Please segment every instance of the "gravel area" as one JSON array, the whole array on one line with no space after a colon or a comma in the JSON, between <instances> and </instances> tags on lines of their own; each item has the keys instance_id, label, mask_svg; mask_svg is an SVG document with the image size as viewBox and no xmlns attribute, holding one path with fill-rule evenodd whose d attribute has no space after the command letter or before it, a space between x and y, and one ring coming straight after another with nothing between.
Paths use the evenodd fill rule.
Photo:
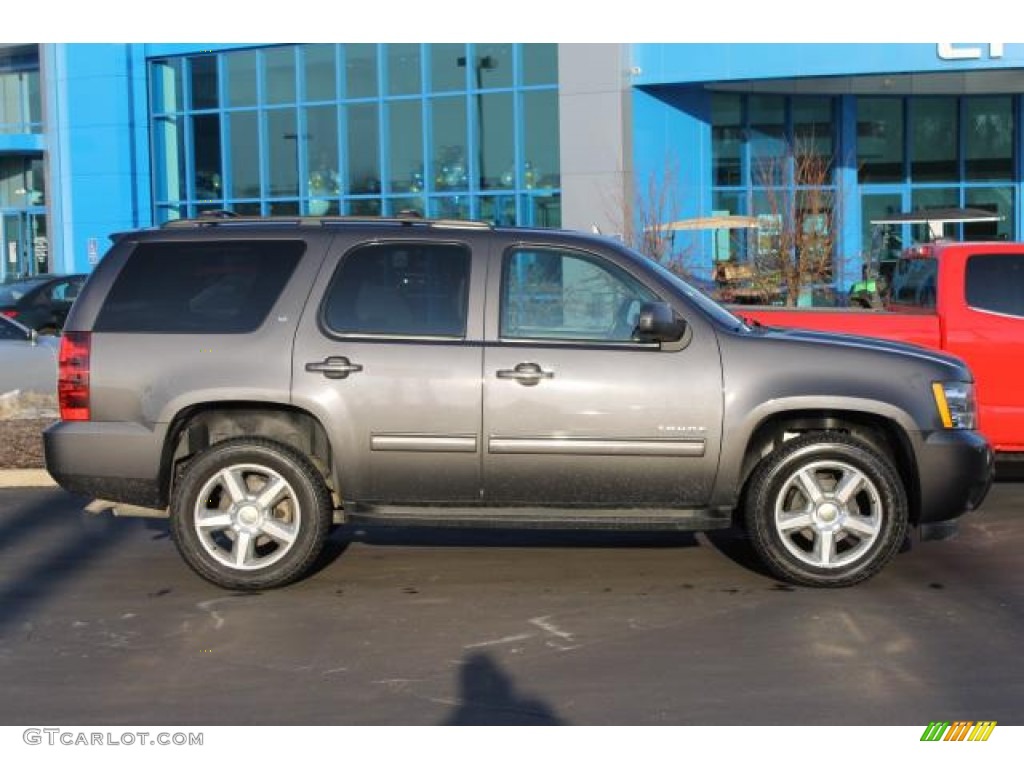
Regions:
<instances>
[{"instance_id":1,"label":"gravel area","mask_svg":"<svg viewBox=\"0 0 1024 768\"><path fill-rule=\"evenodd\" d=\"M35 469L44 467L41 431L54 422L54 418L16 418L12 419L0 420L0 469Z\"/></svg>"},{"instance_id":2,"label":"gravel area","mask_svg":"<svg viewBox=\"0 0 1024 768\"><path fill-rule=\"evenodd\" d=\"M0 393L0 469L37 469L44 468L43 450L41 432L58 419L56 396L37 393L13 392Z\"/></svg>"}]
</instances>

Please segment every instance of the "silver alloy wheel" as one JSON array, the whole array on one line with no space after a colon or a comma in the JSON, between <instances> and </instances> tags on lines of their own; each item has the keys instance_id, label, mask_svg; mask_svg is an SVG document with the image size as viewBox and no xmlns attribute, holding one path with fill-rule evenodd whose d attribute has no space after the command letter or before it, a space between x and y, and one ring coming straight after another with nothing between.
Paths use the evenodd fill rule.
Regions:
<instances>
[{"instance_id":1,"label":"silver alloy wheel","mask_svg":"<svg viewBox=\"0 0 1024 768\"><path fill-rule=\"evenodd\" d=\"M265 466L253 464L238 464L221 469L204 484L196 500L193 523L199 541L208 554L225 566L239 570L253 570L268 567L283 558L294 545L300 530L302 512L294 489L279 473Z\"/></svg>"},{"instance_id":2,"label":"silver alloy wheel","mask_svg":"<svg viewBox=\"0 0 1024 768\"><path fill-rule=\"evenodd\" d=\"M787 551L803 563L817 568L838 569L853 563L869 551L881 533L884 511L879 491L873 482L860 470L848 463L832 460L824 460L804 465L785 480L776 499L774 511L774 525Z\"/></svg>"}]
</instances>

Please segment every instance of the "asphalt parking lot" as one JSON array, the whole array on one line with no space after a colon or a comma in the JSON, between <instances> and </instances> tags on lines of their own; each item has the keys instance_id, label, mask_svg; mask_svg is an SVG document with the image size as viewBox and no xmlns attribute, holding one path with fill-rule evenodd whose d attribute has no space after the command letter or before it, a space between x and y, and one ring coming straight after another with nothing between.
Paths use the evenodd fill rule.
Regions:
<instances>
[{"instance_id":1,"label":"asphalt parking lot","mask_svg":"<svg viewBox=\"0 0 1024 768\"><path fill-rule=\"evenodd\" d=\"M1002 724L1024 724L1024 673L1015 661L1024 640L1024 483L1001 483L953 541L914 544L869 584L841 591L797 590L761 573L741 538L725 536L337 530L316 574L285 590L248 595L225 592L198 580L179 559L164 522L81 515L82 500L55 489L0 490L0 724L474 724L772 724L925 725L932 720L995 720Z\"/></svg>"}]
</instances>

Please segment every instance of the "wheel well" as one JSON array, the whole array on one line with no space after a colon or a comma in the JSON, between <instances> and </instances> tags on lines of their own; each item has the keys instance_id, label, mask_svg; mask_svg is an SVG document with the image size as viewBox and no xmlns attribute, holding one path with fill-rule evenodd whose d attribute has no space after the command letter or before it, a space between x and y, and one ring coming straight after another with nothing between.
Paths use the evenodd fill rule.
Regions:
<instances>
[{"instance_id":1,"label":"wheel well","mask_svg":"<svg viewBox=\"0 0 1024 768\"><path fill-rule=\"evenodd\" d=\"M916 523L920 513L920 486L912 448L905 432L894 421L871 414L845 411L799 411L773 415L760 424L753 433L745 451L740 477L740 486L744 491L754 469L760 461L785 441L806 433L821 431L835 431L847 434L869 444L893 462L906 490L911 522Z\"/></svg>"},{"instance_id":2,"label":"wheel well","mask_svg":"<svg viewBox=\"0 0 1024 768\"><path fill-rule=\"evenodd\" d=\"M170 499L173 484L184 466L195 456L207 447L231 438L250 436L274 440L297 449L309 458L323 476L329 488L334 492L331 468L331 448L326 431L320 422L306 411L288 406L240 402L218 402L189 408L178 414L172 422L164 447L161 478L161 488L165 502Z\"/></svg>"}]
</instances>

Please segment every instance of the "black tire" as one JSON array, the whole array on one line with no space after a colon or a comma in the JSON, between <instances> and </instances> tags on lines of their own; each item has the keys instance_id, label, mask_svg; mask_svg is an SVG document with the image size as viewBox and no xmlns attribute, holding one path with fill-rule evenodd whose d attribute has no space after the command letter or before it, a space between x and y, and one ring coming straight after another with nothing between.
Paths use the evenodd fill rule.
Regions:
<instances>
[{"instance_id":1,"label":"black tire","mask_svg":"<svg viewBox=\"0 0 1024 768\"><path fill-rule=\"evenodd\" d=\"M260 438L235 438L215 444L198 455L186 467L175 488L171 504L171 534L183 559L199 576L219 586L236 590L258 590L283 586L302 577L309 570L321 552L333 518L330 494L320 473L306 456L289 446Z\"/></svg>"},{"instance_id":2,"label":"black tire","mask_svg":"<svg viewBox=\"0 0 1024 768\"><path fill-rule=\"evenodd\" d=\"M846 587L863 581L878 573L902 546L908 523L908 505L902 481L891 461L868 444L839 432L812 433L788 441L762 460L750 478L746 493L745 518L753 545L769 571L782 579L795 584L816 587Z\"/></svg>"}]
</instances>

